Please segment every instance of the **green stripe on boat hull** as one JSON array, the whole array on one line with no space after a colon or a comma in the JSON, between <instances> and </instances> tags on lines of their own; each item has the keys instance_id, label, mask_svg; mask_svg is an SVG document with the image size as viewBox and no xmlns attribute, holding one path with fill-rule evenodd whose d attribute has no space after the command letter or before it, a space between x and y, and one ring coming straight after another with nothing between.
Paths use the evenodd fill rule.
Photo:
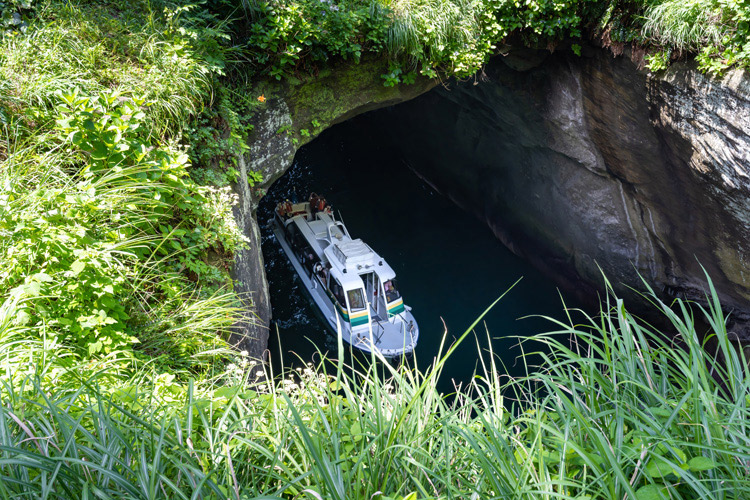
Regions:
<instances>
[{"instance_id":1,"label":"green stripe on boat hull","mask_svg":"<svg viewBox=\"0 0 750 500\"><path fill-rule=\"evenodd\" d=\"M405 306L404 306L403 302L399 304L388 309L388 312L389 316L397 315L405 310Z\"/></svg>"},{"instance_id":2,"label":"green stripe on boat hull","mask_svg":"<svg viewBox=\"0 0 750 500\"><path fill-rule=\"evenodd\" d=\"M361 317L353 318L350 322L352 326L353 327L365 324L369 323L368 322L368 318L367 316L363 316Z\"/></svg>"}]
</instances>

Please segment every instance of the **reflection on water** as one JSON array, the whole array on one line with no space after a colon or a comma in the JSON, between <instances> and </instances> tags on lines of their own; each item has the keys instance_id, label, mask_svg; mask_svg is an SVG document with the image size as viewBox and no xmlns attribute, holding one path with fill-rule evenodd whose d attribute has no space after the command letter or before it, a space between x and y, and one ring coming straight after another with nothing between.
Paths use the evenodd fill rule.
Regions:
<instances>
[{"instance_id":1,"label":"reflection on water","mask_svg":"<svg viewBox=\"0 0 750 500\"><path fill-rule=\"evenodd\" d=\"M337 343L305 293L291 266L275 240L267 223L277 202L287 198L305 200L311 191L323 195L341 215L353 238L361 238L386 259L396 272L405 303L411 306L420 327L420 340L414 354L420 366L426 366L436 355L446 327L449 341L460 336L489 305L522 276L521 281L484 319L475 334L459 347L445 368L441 389L451 391L452 381L467 383L478 364L477 350L487 351L489 334L492 338L492 347L511 376L523 375L524 366L516 361L520 351L517 338L553 329L554 325L536 315L564 318L562 301L554 283L504 247L485 225L434 191L373 135L365 116L334 127L300 150L291 169L272 186L258 210L263 236L263 248L270 289L274 320L271 335L271 353L277 362L280 351L288 365L298 355L302 361L313 359L316 349L335 352Z\"/></svg>"}]
</instances>

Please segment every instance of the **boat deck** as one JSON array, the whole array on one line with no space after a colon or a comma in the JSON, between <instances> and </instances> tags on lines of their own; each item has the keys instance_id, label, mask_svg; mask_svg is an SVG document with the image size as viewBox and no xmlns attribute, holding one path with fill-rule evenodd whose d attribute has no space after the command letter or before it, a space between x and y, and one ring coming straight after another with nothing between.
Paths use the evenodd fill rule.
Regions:
<instances>
[{"instance_id":1,"label":"boat deck","mask_svg":"<svg viewBox=\"0 0 750 500\"><path fill-rule=\"evenodd\" d=\"M372 339L374 344L384 355L388 356L398 352L402 353L412 351L416 340L406 331L409 326L401 322L392 323L385 321L372 321ZM369 345L369 330L364 330L366 331L353 333L352 340L356 345L358 341Z\"/></svg>"}]
</instances>

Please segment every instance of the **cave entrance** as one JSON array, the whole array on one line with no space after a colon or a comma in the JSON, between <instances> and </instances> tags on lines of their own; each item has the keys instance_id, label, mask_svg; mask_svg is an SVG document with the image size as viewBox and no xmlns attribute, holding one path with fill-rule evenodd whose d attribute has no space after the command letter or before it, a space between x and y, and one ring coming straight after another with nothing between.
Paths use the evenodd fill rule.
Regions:
<instances>
[{"instance_id":1,"label":"cave entrance","mask_svg":"<svg viewBox=\"0 0 750 500\"><path fill-rule=\"evenodd\" d=\"M539 318L518 319L531 315L563 316L563 305L555 283L505 247L485 224L438 193L412 171L397 151L378 131L372 112L333 127L299 150L292 167L271 187L262 201L257 213L263 237L263 249L273 312L270 343L272 357L278 358L281 352L287 365L297 361L296 353L302 362L314 359L318 349L335 353L337 344L276 241L269 224L275 204L286 199L306 200L311 191L325 197L346 225L353 238L362 238L394 268L405 303L411 306L421 330L415 355L420 365L425 366L436 356L446 326L449 341L461 335L484 310L519 278L524 278L487 316L476 332L479 344L485 349L490 335L494 351L501 354L511 376L523 374L523 366L515 361L521 351L513 347L519 342L514 337L523 337L551 329L553 324ZM469 381L477 361L477 342L468 338L455 354L446 369L446 391L452 388L451 380Z\"/></svg>"}]
</instances>

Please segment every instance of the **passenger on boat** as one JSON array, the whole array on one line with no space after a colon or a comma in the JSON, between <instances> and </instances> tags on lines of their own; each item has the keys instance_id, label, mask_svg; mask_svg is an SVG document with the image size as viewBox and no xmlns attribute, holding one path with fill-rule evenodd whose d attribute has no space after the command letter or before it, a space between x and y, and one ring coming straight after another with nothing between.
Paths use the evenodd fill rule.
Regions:
<instances>
[{"instance_id":1,"label":"passenger on boat","mask_svg":"<svg viewBox=\"0 0 750 500\"><path fill-rule=\"evenodd\" d=\"M326 283L327 279L327 275L328 271L327 267L324 267L322 263L318 262L315 267L315 271L316 273L324 284Z\"/></svg>"},{"instance_id":2,"label":"passenger on boat","mask_svg":"<svg viewBox=\"0 0 750 500\"><path fill-rule=\"evenodd\" d=\"M308 248L309 249L305 249L302 255L301 263L305 265L308 265L308 269L310 269L315 258L315 256L312 251Z\"/></svg>"},{"instance_id":3,"label":"passenger on boat","mask_svg":"<svg viewBox=\"0 0 750 500\"><path fill-rule=\"evenodd\" d=\"M328 206L325 198L321 197L315 193L311 193L309 200L311 213L313 216L318 212L323 212L327 211Z\"/></svg>"},{"instance_id":4,"label":"passenger on boat","mask_svg":"<svg viewBox=\"0 0 750 500\"><path fill-rule=\"evenodd\" d=\"M391 302L399 298L400 296L395 286L394 285L393 280L389 280L383 283L387 302Z\"/></svg>"},{"instance_id":5,"label":"passenger on boat","mask_svg":"<svg viewBox=\"0 0 750 500\"><path fill-rule=\"evenodd\" d=\"M277 207L277 211L280 217L285 217L291 214L293 210L292 203L288 199L283 202L280 202Z\"/></svg>"}]
</instances>

